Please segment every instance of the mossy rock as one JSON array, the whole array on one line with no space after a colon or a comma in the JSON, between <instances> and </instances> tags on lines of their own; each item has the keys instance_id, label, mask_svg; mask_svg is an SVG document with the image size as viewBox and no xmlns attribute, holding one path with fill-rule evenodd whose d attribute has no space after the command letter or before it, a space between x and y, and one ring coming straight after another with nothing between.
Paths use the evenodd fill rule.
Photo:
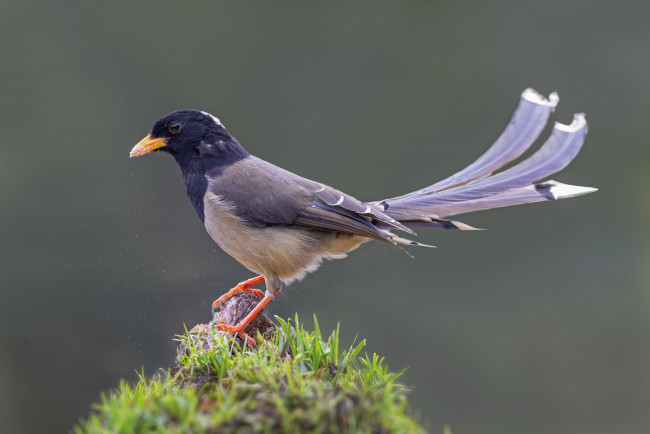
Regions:
<instances>
[{"instance_id":1,"label":"mossy rock","mask_svg":"<svg viewBox=\"0 0 650 434\"><path fill-rule=\"evenodd\" d=\"M122 380L118 389L102 397L90 417L75 428L75 433L190 432L233 433L384 433L425 432L412 415L405 396L406 389L395 381L402 373L390 373L382 358L375 354L359 356L366 340L345 350L339 350L339 328L332 332L326 340L322 338L316 319L313 332L307 332L297 318L293 326L276 317L279 325L275 333L257 334L257 347L249 347L216 331L212 326L202 325L180 337L179 353L175 366L151 379L140 376L140 380L132 385Z\"/></svg>"}]
</instances>

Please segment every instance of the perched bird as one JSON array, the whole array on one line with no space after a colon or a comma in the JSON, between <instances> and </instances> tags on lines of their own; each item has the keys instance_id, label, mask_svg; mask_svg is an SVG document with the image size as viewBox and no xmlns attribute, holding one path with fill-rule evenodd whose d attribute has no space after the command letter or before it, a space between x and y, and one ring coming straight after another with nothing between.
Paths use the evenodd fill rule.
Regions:
<instances>
[{"instance_id":1,"label":"perched bird","mask_svg":"<svg viewBox=\"0 0 650 434\"><path fill-rule=\"evenodd\" d=\"M456 174L425 188L397 197L377 201L363 202L324 184L304 178L251 155L226 129L219 119L203 111L177 110L159 119L148 134L130 151L131 158L159 150L171 154L180 166L189 198L209 234L222 249L259 276L239 284L213 303L213 308L239 292L251 292L262 298L255 309L234 327L221 323L216 326L229 333L237 333L254 346L254 341L243 333L245 327L280 291L282 287L316 270L323 259L341 259L367 241L378 240L404 251L399 245L423 246L423 244L398 236L396 229L413 235L413 228L475 229L446 217L477 210L572 197L593 192L594 188L566 185L554 181L536 182L564 168L576 156L588 131L584 115L576 114L570 126L556 123L549 137L534 154L506 170L493 173L523 154L539 136L559 100L555 92L547 99L532 89L522 92L520 102L509 124L494 144L474 162ZM266 293L251 287L266 281Z\"/></svg>"}]
</instances>

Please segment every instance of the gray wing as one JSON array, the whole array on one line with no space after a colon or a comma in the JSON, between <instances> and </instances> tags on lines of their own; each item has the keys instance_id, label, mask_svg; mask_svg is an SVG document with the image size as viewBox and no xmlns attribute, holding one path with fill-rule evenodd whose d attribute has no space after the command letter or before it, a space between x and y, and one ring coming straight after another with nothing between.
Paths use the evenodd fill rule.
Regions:
<instances>
[{"instance_id":1,"label":"gray wing","mask_svg":"<svg viewBox=\"0 0 650 434\"><path fill-rule=\"evenodd\" d=\"M395 246L392 236L376 227L373 222L378 222L410 232L412 231L381 211L331 187L301 177L256 157L250 156L222 170L222 175L210 181L210 190L234 205L236 214L250 224L258 227L273 226L291 226L322 230L340 231L364 236L386 242Z\"/></svg>"}]
</instances>

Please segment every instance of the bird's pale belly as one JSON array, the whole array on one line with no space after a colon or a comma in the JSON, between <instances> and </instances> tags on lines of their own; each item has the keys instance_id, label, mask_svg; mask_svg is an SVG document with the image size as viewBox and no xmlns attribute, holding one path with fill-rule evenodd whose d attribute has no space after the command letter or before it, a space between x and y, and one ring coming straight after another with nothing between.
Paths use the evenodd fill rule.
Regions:
<instances>
[{"instance_id":1,"label":"bird's pale belly","mask_svg":"<svg viewBox=\"0 0 650 434\"><path fill-rule=\"evenodd\" d=\"M232 212L233 206L216 195L208 193L204 198L205 214L205 226L208 233L221 248L253 272L263 275L268 279L278 278L286 284L303 277L308 273L316 270L324 258L343 258L346 254L371 239L351 234L281 227L256 227L248 224Z\"/></svg>"}]
</instances>

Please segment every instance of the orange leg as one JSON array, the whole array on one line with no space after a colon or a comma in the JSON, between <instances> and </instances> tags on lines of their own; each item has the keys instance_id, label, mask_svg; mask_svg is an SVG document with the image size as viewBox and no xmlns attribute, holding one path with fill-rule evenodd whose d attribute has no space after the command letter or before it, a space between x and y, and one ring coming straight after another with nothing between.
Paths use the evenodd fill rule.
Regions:
<instances>
[{"instance_id":1,"label":"orange leg","mask_svg":"<svg viewBox=\"0 0 650 434\"><path fill-rule=\"evenodd\" d=\"M248 293L252 293L261 298L265 295L263 292L257 289L250 287L252 286L265 281L264 276L257 276L259 277L252 278L240 283L223 295L213 302L213 306L212 307L213 311L226 301L235 295L244 292Z\"/></svg>"},{"instance_id":2,"label":"orange leg","mask_svg":"<svg viewBox=\"0 0 650 434\"><path fill-rule=\"evenodd\" d=\"M217 324L215 327L226 332L231 333L237 333L241 338L246 340L252 346L256 345L254 340L243 332L246 327L264 308L269 302L276 297L270 294L266 294L264 297L246 317L240 321L237 325L233 326L222 323Z\"/></svg>"},{"instance_id":3,"label":"orange leg","mask_svg":"<svg viewBox=\"0 0 650 434\"><path fill-rule=\"evenodd\" d=\"M213 302L212 308L213 316L215 310L233 296L240 293L252 293L264 300L264 293L257 289L250 287L252 286L265 281L264 276L259 276L240 283ZM264 307L271 300L267 300L260 308L261 301L242 321L235 326L231 326L223 323L216 324L216 328L232 333L237 333L240 337L248 342L250 346L255 346L255 341L243 332L243 330L250 322Z\"/></svg>"}]
</instances>

